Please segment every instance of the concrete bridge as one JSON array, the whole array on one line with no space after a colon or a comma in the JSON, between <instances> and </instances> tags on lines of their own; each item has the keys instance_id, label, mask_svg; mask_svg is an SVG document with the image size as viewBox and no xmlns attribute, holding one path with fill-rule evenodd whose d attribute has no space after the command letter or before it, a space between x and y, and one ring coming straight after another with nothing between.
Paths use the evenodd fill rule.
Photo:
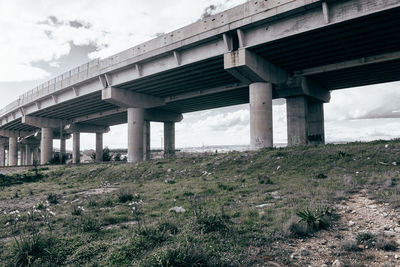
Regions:
<instances>
[{"instance_id":1,"label":"concrete bridge","mask_svg":"<svg viewBox=\"0 0 400 267\"><path fill-rule=\"evenodd\" d=\"M128 123L128 162L137 162L148 158L150 146L150 121L164 122L165 156L173 156L175 149L175 123L181 121L184 113L246 103L250 103L251 146L255 149L272 146L272 98L287 98L288 146L324 143L324 121L323 104L330 101L330 91L352 87L400 80L400 0L253 0L244 4L202 20L102 60L94 60L59 76L26 93L0 111L0 165L4 165L5 150L8 151L9 165L16 165L19 149L23 165L39 159L42 164L48 163L52 157L53 139L61 139L60 152L65 154L65 139L73 136L73 162L79 163L80 133L96 133L96 159L102 160L103 134L109 131L109 126Z\"/></svg>"}]
</instances>

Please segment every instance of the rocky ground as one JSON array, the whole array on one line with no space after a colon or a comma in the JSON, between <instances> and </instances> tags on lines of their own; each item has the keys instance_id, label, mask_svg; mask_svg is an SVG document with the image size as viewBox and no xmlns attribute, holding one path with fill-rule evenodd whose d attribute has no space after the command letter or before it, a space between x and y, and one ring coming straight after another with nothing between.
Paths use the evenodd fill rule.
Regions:
<instances>
[{"instance_id":1,"label":"rocky ground","mask_svg":"<svg viewBox=\"0 0 400 267\"><path fill-rule=\"evenodd\" d=\"M397 249L393 251L377 248L377 242L396 242L400 247L400 212L391 208L388 203L378 203L368 198L366 190L364 190L351 196L348 200L344 200L335 207L336 211L340 216L339 220L333 224L329 230L324 230L317 233L312 238L289 240L292 242L281 244L277 243L276 246L282 246L288 251L293 251L290 256L291 261L296 265L305 266L333 266L337 267L344 266L400 266L400 253ZM279 266L277 263L269 262L270 266ZM357 242L362 236L365 240ZM381 238L384 240L376 240Z\"/></svg>"}]
</instances>

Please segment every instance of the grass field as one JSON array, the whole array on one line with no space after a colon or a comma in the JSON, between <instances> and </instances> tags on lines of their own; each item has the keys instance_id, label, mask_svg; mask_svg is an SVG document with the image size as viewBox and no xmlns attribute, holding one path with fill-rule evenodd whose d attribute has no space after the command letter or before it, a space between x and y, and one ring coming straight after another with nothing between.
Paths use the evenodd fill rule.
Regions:
<instances>
[{"instance_id":1,"label":"grass field","mask_svg":"<svg viewBox=\"0 0 400 267\"><path fill-rule=\"evenodd\" d=\"M109 164L60 167L16 174L0 176L0 266L239 266L260 266L271 260L283 265L296 265L290 257L291 252L275 244L289 242L293 239L311 236L320 229L327 228L337 217L334 209L335 205L363 189L368 189L368 197L379 202L387 203L394 209L400 209L400 140L311 147L269 149L253 152L233 152L226 154L197 154L175 159L153 160L137 164Z\"/></svg>"}]
</instances>

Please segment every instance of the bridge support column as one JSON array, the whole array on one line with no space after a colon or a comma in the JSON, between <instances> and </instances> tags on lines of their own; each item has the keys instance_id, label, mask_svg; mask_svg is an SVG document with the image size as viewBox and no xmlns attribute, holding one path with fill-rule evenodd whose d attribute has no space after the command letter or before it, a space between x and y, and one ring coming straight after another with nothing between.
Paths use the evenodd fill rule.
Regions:
<instances>
[{"instance_id":1,"label":"bridge support column","mask_svg":"<svg viewBox=\"0 0 400 267\"><path fill-rule=\"evenodd\" d=\"M151 150L150 146L152 144L150 143L151 131L150 121L146 121L148 120L144 121L143 136L143 160L150 160L151 158Z\"/></svg>"},{"instance_id":2,"label":"bridge support column","mask_svg":"<svg viewBox=\"0 0 400 267\"><path fill-rule=\"evenodd\" d=\"M0 146L0 166L2 166L0 167L5 166L5 152L6 148L4 144L3 144L1 145Z\"/></svg>"},{"instance_id":3,"label":"bridge support column","mask_svg":"<svg viewBox=\"0 0 400 267\"><path fill-rule=\"evenodd\" d=\"M134 163L138 162L143 161L143 146L144 142L143 140L144 130L143 132L144 124L144 108L127 108L128 118L128 163Z\"/></svg>"},{"instance_id":4,"label":"bridge support column","mask_svg":"<svg viewBox=\"0 0 400 267\"><path fill-rule=\"evenodd\" d=\"M287 124L288 146L292 146L314 144L323 144L325 140L324 135L324 125L323 102L319 101L311 101L307 96L297 96L293 97L286 98L287 104Z\"/></svg>"},{"instance_id":5,"label":"bridge support column","mask_svg":"<svg viewBox=\"0 0 400 267\"><path fill-rule=\"evenodd\" d=\"M28 144L26 144L25 147L25 165L32 165L32 155L31 146Z\"/></svg>"},{"instance_id":6,"label":"bridge support column","mask_svg":"<svg viewBox=\"0 0 400 267\"><path fill-rule=\"evenodd\" d=\"M175 156L175 123L173 122L164 122L164 158L170 158Z\"/></svg>"},{"instance_id":7,"label":"bridge support column","mask_svg":"<svg viewBox=\"0 0 400 267\"><path fill-rule=\"evenodd\" d=\"M38 163L39 165L40 160L39 147L37 146L36 145L33 149L33 163L37 165Z\"/></svg>"},{"instance_id":8,"label":"bridge support column","mask_svg":"<svg viewBox=\"0 0 400 267\"><path fill-rule=\"evenodd\" d=\"M20 166L26 165L25 164L25 158L24 151L24 147L21 146L19 149L19 153L20 163L19 162Z\"/></svg>"},{"instance_id":9,"label":"bridge support column","mask_svg":"<svg viewBox=\"0 0 400 267\"><path fill-rule=\"evenodd\" d=\"M74 132L73 135L73 163L75 164L79 164L80 162L80 133L78 132Z\"/></svg>"},{"instance_id":10,"label":"bridge support column","mask_svg":"<svg viewBox=\"0 0 400 267\"><path fill-rule=\"evenodd\" d=\"M264 82L258 82L250 84L250 144L252 149L259 149L273 146L273 131L272 108L272 84Z\"/></svg>"},{"instance_id":11,"label":"bridge support column","mask_svg":"<svg viewBox=\"0 0 400 267\"><path fill-rule=\"evenodd\" d=\"M96 133L96 162L103 162L103 133Z\"/></svg>"},{"instance_id":12,"label":"bridge support column","mask_svg":"<svg viewBox=\"0 0 400 267\"><path fill-rule=\"evenodd\" d=\"M65 163L66 153L66 139L63 137L61 137L60 142L60 163L63 164Z\"/></svg>"},{"instance_id":13,"label":"bridge support column","mask_svg":"<svg viewBox=\"0 0 400 267\"><path fill-rule=\"evenodd\" d=\"M18 162L18 158L17 141L17 137L9 137L9 152L8 154L9 158L8 160L9 166L17 166Z\"/></svg>"},{"instance_id":14,"label":"bridge support column","mask_svg":"<svg viewBox=\"0 0 400 267\"><path fill-rule=\"evenodd\" d=\"M42 128L41 145L41 164L47 164L51 161L52 157L53 147L53 129L51 128Z\"/></svg>"}]
</instances>

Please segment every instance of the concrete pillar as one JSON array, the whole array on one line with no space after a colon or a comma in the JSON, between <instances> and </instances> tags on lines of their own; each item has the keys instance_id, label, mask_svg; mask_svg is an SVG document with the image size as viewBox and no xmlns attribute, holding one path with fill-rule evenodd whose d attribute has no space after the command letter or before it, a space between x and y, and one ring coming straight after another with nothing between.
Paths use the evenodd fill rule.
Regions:
<instances>
[{"instance_id":1,"label":"concrete pillar","mask_svg":"<svg viewBox=\"0 0 400 267\"><path fill-rule=\"evenodd\" d=\"M164 158L169 158L174 156L175 154L175 123L173 122L164 122Z\"/></svg>"},{"instance_id":2,"label":"concrete pillar","mask_svg":"<svg viewBox=\"0 0 400 267\"><path fill-rule=\"evenodd\" d=\"M75 164L79 164L80 162L80 133L78 132L74 132L73 135L73 163Z\"/></svg>"},{"instance_id":3,"label":"concrete pillar","mask_svg":"<svg viewBox=\"0 0 400 267\"><path fill-rule=\"evenodd\" d=\"M150 144L151 130L150 121L144 121L143 134L143 158L144 160L148 160L151 159L151 151Z\"/></svg>"},{"instance_id":4,"label":"concrete pillar","mask_svg":"<svg viewBox=\"0 0 400 267\"><path fill-rule=\"evenodd\" d=\"M23 166L24 164L25 166L25 149L23 145L22 144L19 150L19 165Z\"/></svg>"},{"instance_id":5,"label":"concrete pillar","mask_svg":"<svg viewBox=\"0 0 400 267\"><path fill-rule=\"evenodd\" d=\"M323 102L311 102L308 106L308 134L309 144L317 145L320 144L325 144L324 118L324 113Z\"/></svg>"},{"instance_id":6,"label":"concrete pillar","mask_svg":"<svg viewBox=\"0 0 400 267\"><path fill-rule=\"evenodd\" d=\"M52 159L53 145L53 129L51 128L42 128L41 143L41 165L50 163L51 159Z\"/></svg>"},{"instance_id":7,"label":"concrete pillar","mask_svg":"<svg viewBox=\"0 0 400 267\"><path fill-rule=\"evenodd\" d=\"M5 154L6 152L5 153L6 148L5 150L5 145L0 145L0 166L2 166L0 167L5 166Z\"/></svg>"},{"instance_id":8,"label":"concrete pillar","mask_svg":"<svg viewBox=\"0 0 400 267\"><path fill-rule=\"evenodd\" d=\"M32 155L31 146L28 144L26 144L25 147L25 165L32 165Z\"/></svg>"},{"instance_id":9,"label":"concrete pillar","mask_svg":"<svg viewBox=\"0 0 400 267\"><path fill-rule=\"evenodd\" d=\"M133 163L139 162L143 160L143 137L144 115L144 108L128 108L127 112L128 118L128 162Z\"/></svg>"},{"instance_id":10,"label":"concrete pillar","mask_svg":"<svg viewBox=\"0 0 400 267\"><path fill-rule=\"evenodd\" d=\"M33 149L33 163L36 164L34 163L38 164L40 163L39 152L39 147L37 146L36 145Z\"/></svg>"},{"instance_id":11,"label":"concrete pillar","mask_svg":"<svg viewBox=\"0 0 400 267\"><path fill-rule=\"evenodd\" d=\"M308 144L308 102L306 96L298 96L294 97L286 98L287 115L287 132L288 146L304 145Z\"/></svg>"},{"instance_id":12,"label":"concrete pillar","mask_svg":"<svg viewBox=\"0 0 400 267\"><path fill-rule=\"evenodd\" d=\"M287 124L288 146L292 146L314 144L323 144L325 140L324 133L324 124L323 103L319 101L317 103L315 100L311 101L307 96L297 96L295 97L286 98L287 110Z\"/></svg>"},{"instance_id":13,"label":"concrete pillar","mask_svg":"<svg viewBox=\"0 0 400 267\"><path fill-rule=\"evenodd\" d=\"M96 133L96 162L102 162L103 160L103 134L101 133Z\"/></svg>"},{"instance_id":14,"label":"concrete pillar","mask_svg":"<svg viewBox=\"0 0 400 267\"><path fill-rule=\"evenodd\" d=\"M272 108L272 83L256 83L250 84L250 144L252 149L259 149L273 146L273 131Z\"/></svg>"},{"instance_id":15,"label":"concrete pillar","mask_svg":"<svg viewBox=\"0 0 400 267\"><path fill-rule=\"evenodd\" d=\"M9 137L9 158L8 163L9 161L9 166L17 166L18 162L18 158L17 143L17 138L15 137Z\"/></svg>"},{"instance_id":16,"label":"concrete pillar","mask_svg":"<svg viewBox=\"0 0 400 267\"><path fill-rule=\"evenodd\" d=\"M64 158L66 157L66 139L62 136L61 135L60 144L60 163L62 164L66 163L65 162Z\"/></svg>"}]
</instances>

